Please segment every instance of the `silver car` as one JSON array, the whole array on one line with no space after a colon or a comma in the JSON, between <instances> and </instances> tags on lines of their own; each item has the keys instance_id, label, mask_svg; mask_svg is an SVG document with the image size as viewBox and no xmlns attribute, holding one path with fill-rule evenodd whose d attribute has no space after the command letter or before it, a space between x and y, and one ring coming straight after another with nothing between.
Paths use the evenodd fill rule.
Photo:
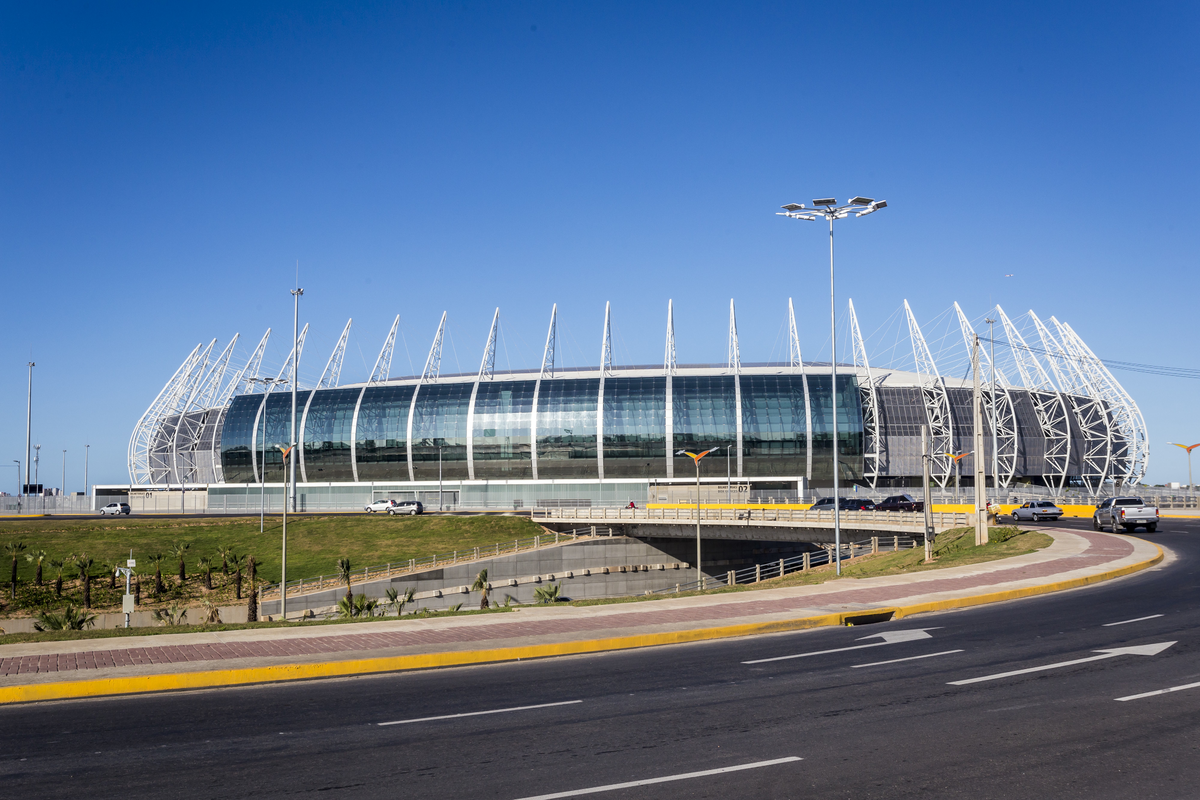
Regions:
<instances>
[{"instance_id":1,"label":"silver car","mask_svg":"<svg viewBox=\"0 0 1200 800\"><path fill-rule=\"evenodd\" d=\"M1063 510L1050 501L1030 501L1013 511L1012 516L1015 521L1042 521L1049 520L1056 521L1064 515Z\"/></svg>"},{"instance_id":2,"label":"silver car","mask_svg":"<svg viewBox=\"0 0 1200 800\"><path fill-rule=\"evenodd\" d=\"M367 513L391 512L397 501L390 499L379 499L365 506L364 509Z\"/></svg>"}]
</instances>

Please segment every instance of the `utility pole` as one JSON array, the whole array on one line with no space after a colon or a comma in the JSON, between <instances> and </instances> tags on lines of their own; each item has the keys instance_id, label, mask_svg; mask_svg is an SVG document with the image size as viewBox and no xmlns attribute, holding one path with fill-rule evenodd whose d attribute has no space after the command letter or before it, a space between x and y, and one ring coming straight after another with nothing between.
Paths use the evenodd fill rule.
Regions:
<instances>
[{"instance_id":1,"label":"utility pole","mask_svg":"<svg viewBox=\"0 0 1200 800\"><path fill-rule=\"evenodd\" d=\"M998 504L1001 500L999 489L998 450L998 436L997 431L998 411L996 403L995 345L995 340L993 327L997 320L988 317L984 320L989 327L990 359L991 431L992 435L992 456L993 492Z\"/></svg>"},{"instance_id":2,"label":"utility pole","mask_svg":"<svg viewBox=\"0 0 1200 800\"><path fill-rule=\"evenodd\" d=\"M443 446L439 444L438 447L439 459L438 464L439 470L439 512L443 511L443 483L442 460L442 454Z\"/></svg>"},{"instance_id":3,"label":"utility pole","mask_svg":"<svg viewBox=\"0 0 1200 800\"><path fill-rule=\"evenodd\" d=\"M933 532L930 497L930 470L929 433L927 425L921 425L923 478L923 509L925 538L925 562L930 563L933 558Z\"/></svg>"},{"instance_id":4,"label":"utility pole","mask_svg":"<svg viewBox=\"0 0 1200 800\"><path fill-rule=\"evenodd\" d=\"M983 457L984 449L981 381L980 376L980 341L977 333L974 337L971 358L973 377L973 404L975 485L976 545L983 545L988 543L985 458Z\"/></svg>"},{"instance_id":5,"label":"utility pole","mask_svg":"<svg viewBox=\"0 0 1200 800\"><path fill-rule=\"evenodd\" d=\"M84 493L86 497L90 496L88 468L89 468L90 444L85 444L85 473L84 477L85 489Z\"/></svg>"}]
</instances>

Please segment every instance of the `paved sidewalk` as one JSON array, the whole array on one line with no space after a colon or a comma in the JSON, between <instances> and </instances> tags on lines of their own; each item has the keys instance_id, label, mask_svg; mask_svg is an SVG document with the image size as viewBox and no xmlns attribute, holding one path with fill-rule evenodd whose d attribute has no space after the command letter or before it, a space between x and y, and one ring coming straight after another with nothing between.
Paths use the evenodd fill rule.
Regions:
<instances>
[{"instance_id":1,"label":"paved sidewalk","mask_svg":"<svg viewBox=\"0 0 1200 800\"><path fill-rule=\"evenodd\" d=\"M1084 585L1146 568L1162 559L1162 550L1149 542L1105 533L1051 530L1056 542L1040 552L995 562L889 577L844 580L819 585L586 607L524 607L512 613L478 617L395 619L346 625L175 634L146 637L0 645L0 702L224 685L450 665L625 648L839 624L850 614L893 608L898 616L1010 599Z\"/></svg>"}]
</instances>

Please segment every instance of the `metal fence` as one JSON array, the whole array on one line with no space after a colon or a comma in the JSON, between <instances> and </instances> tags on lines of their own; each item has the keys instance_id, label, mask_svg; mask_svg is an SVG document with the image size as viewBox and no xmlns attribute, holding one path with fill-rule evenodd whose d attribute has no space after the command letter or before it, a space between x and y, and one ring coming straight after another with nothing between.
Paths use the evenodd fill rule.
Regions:
<instances>
[{"instance_id":1,"label":"metal fence","mask_svg":"<svg viewBox=\"0 0 1200 800\"><path fill-rule=\"evenodd\" d=\"M703 576L699 579L652 592L647 594L668 594L686 591L714 589L741 584L757 583L768 579L781 577L789 573L801 572L833 563L835 550L831 547L822 550L754 565L740 570L730 570L723 576ZM912 537L896 536L892 537L874 537L857 542L843 544L841 561L848 561L864 555L915 548L923 541Z\"/></svg>"},{"instance_id":2,"label":"metal fence","mask_svg":"<svg viewBox=\"0 0 1200 800\"><path fill-rule=\"evenodd\" d=\"M613 536L612 528L590 526L563 532L545 533L526 538L466 549L353 570L351 574L351 584L376 581L442 567L508 555L590 538ZM346 580L340 575L323 575L313 578L292 580L287 582L289 596L317 592L344 586ZM280 583L264 585L260 595L263 600L279 598Z\"/></svg>"},{"instance_id":3,"label":"metal fence","mask_svg":"<svg viewBox=\"0 0 1200 800\"><path fill-rule=\"evenodd\" d=\"M814 526L833 527L833 510L816 511L791 508L701 508L687 507L665 508L589 508L534 509L531 517L536 520L668 521L695 522L698 516L702 522L756 522L787 524L805 524ZM924 531L924 513L904 512L857 511L842 510L839 515L843 526L866 523L894 528L909 528L920 533ZM971 516L965 513L935 512L930 514L935 530L943 530L972 524Z\"/></svg>"}]
</instances>

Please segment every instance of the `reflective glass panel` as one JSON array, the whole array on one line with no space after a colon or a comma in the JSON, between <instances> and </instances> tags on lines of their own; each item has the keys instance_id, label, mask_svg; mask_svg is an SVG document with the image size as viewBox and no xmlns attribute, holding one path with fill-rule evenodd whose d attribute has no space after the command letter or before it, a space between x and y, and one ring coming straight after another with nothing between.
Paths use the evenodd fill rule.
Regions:
<instances>
[{"instance_id":1,"label":"reflective glass panel","mask_svg":"<svg viewBox=\"0 0 1200 800\"><path fill-rule=\"evenodd\" d=\"M734 377L730 375L718 376L674 376L672 384L673 418L673 451L685 450L695 452L720 446L720 460L724 461L724 447L736 447L736 414ZM695 469L692 459L685 456L676 456L674 466L675 477L695 476ZM701 472L705 473L707 465L702 465ZM726 465L722 464L720 471L724 471Z\"/></svg>"},{"instance_id":2,"label":"reflective glass panel","mask_svg":"<svg viewBox=\"0 0 1200 800\"><path fill-rule=\"evenodd\" d=\"M252 461L251 452L254 424L262 399L262 394L247 394L234 397L228 411L225 415L221 432L221 459L224 481L228 483L253 483L257 481Z\"/></svg>"},{"instance_id":3,"label":"reflective glass panel","mask_svg":"<svg viewBox=\"0 0 1200 800\"><path fill-rule=\"evenodd\" d=\"M854 376L838 374L838 428L840 480L860 480L863 472L863 443L861 409L857 380ZM832 484L832 409L831 378L827 375L809 376L810 397L813 403L813 482L823 485Z\"/></svg>"},{"instance_id":4,"label":"reflective glass panel","mask_svg":"<svg viewBox=\"0 0 1200 800\"><path fill-rule=\"evenodd\" d=\"M317 392L310 403L304 425L304 442L303 463L308 482L353 481L351 461L351 435L354 409L361 391L361 387L324 390Z\"/></svg>"},{"instance_id":5,"label":"reflective glass panel","mask_svg":"<svg viewBox=\"0 0 1200 800\"><path fill-rule=\"evenodd\" d=\"M480 383L476 396L473 426L473 455L476 479L531 478L532 474L530 420L535 381L485 381Z\"/></svg>"},{"instance_id":6,"label":"reflective glass panel","mask_svg":"<svg viewBox=\"0 0 1200 800\"><path fill-rule=\"evenodd\" d=\"M538 401L538 478L598 478L597 462L596 423L599 383L597 379L548 379L542 381Z\"/></svg>"},{"instance_id":7,"label":"reflective glass panel","mask_svg":"<svg viewBox=\"0 0 1200 800\"><path fill-rule=\"evenodd\" d=\"M743 423L743 474L750 477L765 476L802 476L806 474L807 437L803 377L798 375L742 375L740 379Z\"/></svg>"},{"instance_id":8,"label":"reflective glass panel","mask_svg":"<svg viewBox=\"0 0 1200 800\"><path fill-rule=\"evenodd\" d=\"M605 382L604 409L604 478L628 477L651 478L665 476L666 453L665 420L666 377L643 377L639 378L608 378Z\"/></svg>"},{"instance_id":9,"label":"reflective glass panel","mask_svg":"<svg viewBox=\"0 0 1200 800\"><path fill-rule=\"evenodd\" d=\"M291 439L292 407L292 396L290 391L279 391L267 395L266 412L265 482L284 482L285 476L282 448L286 449ZM300 416L309 393L308 391L301 391L296 394L296 432L298 437ZM259 439L255 444L262 471L263 447L262 431L263 421L258 419ZM296 480L301 478L297 467Z\"/></svg>"},{"instance_id":10,"label":"reflective glass panel","mask_svg":"<svg viewBox=\"0 0 1200 800\"><path fill-rule=\"evenodd\" d=\"M409 412L414 386L375 385L365 388L358 414L356 450L359 480L364 482L389 480L408 481L408 468L406 442Z\"/></svg>"},{"instance_id":11,"label":"reflective glass panel","mask_svg":"<svg viewBox=\"0 0 1200 800\"><path fill-rule=\"evenodd\" d=\"M473 383L451 384L426 384L420 387L416 400L412 432L412 461L415 480L437 480L439 475L439 446L441 449L441 474L444 479L468 479L466 441L468 409Z\"/></svg>"}]
</instances>

